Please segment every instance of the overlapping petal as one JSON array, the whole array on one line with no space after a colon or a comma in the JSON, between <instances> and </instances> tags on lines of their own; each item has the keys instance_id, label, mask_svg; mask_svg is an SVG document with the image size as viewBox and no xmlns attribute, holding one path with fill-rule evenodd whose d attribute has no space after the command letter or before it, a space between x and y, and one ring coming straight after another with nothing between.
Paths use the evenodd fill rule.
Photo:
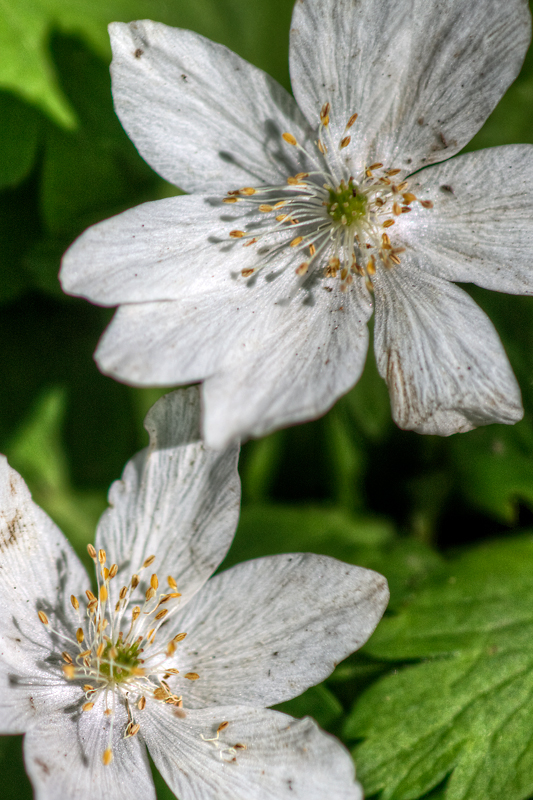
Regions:
<instances>
[{"instance_id":1,"label":"overlapping petal","mask_svg":"<svg viewBox=\"0 0 533 800\"><path fill-rule=\"evenodd\" d=\"M297 155L281 147L281 134L287 129L304 139L309 135L309 129L293 98L273 79L226 48L190 31L171 28L160 23L145 20L127 24L113 23L110 27L113 60L111 69L115 107L122 124L144 159L166 179L187 191L221 193L243 186L284 182L286 177L299 171Z\"/></svg>"},{"instance_id":2,"label":"overlapping petal","mask_svg":"<svg viewBox=\"0 0 533 800\"><path fill-rule=\"evenodd\" d=\"M533 250L533 145L510 145L465 154L420 173L418 182L411 185L414 192L423 191L423 197L433 201L434 209L430 212L414 205L412 213L402 220L402 237L416 252L433 274L449 280L475 283L488 289L515 294L529 294L533 292L533 266L531 254Z\"/></svg>"},{"instance_id":3,"label":"overlapping petal","mask_svg":"<svg viewBox=\"0 0 533 800\"><path fill-rule=\"evenodd\" d=\"M225 703L259 706L268 706L293 697L326 678L339 661L358 648L368 639L379 621L388 602L388 591L385 579L377 573L323 556L304 554L292 554L257 559L237 566L214 577L172 623L175 628L188 634L178 651L180 672L193 671L201 677L189 686L180 685L185 707L203 707Z\"/></svg>"},{"instance_id":4,"label":"overlapping petal","mask_svg":"<svg viewBox=\"0 0 533 800\"><path fill-rule=\"evenodd\" d=\"M20 733L49 707L58 703L59 684L64 682L58 660L51 657L59 639L49 632L39 620L38 611L44 611L54 629L64 633L75 629L77 618L70 602L70 594L79 594L88 587L88 579L84 569L67 540L46 514L33 503L29 490L19 474L7 465L6 457L0 456L0 554L3 562L0 571L0 602L3 611L0 617L0 733Z\"/></svg>"},{"instance_id":5,"label":"overlapping petal","mask_svg":"<svg viewBox=\"0 0 533 800\"><path fill-rule=\"evenodd\" d=\"M109 736L110 717L104 717L104 698L102 694L94 708L87 712L81 712L81 703L63 708L62 712L54 712L27 733L24 740L24 752L26 769L35 789L36 800L56 800L61 797L70 800L133 800L155 800L155 791L144 745L140 737L124 738L123 732L128 720L125 707L118 705L115 709L111 741L114 757L110 764L104 766L102 756L110 743ZM78 686L78 693L82 699L83 694Z\"/></svg>"},{"instance_id":6,"label":"overlapping petal","mask_svg":"<svg viewBox=\"0 0 533 800\"><path fill-rule=\"evenodd\" d=\"M117 563L119 570L115 583L118 588L137 572L146 558L155 553L154 571L162 569L176 579L184 604L198 590L221 562L230 546L238 520L240 496L240 484L237 472L238 447L234 446L222 452L210 450L200 441L199 424L200 407L197 387L163 396L152 408L147 416L145 424L150 436L150 446L129 462L121 479L112 485L109 495L111 507L104 513L98 527L96 547L105 549L110 563Z\"/></svg>"},{"instance_id":7,"label":"overlapping petal","mask_svg":"<svg viewBox=\"0 0 533 800\"><path fill-rule=\"evenodd\" d=\"M443 160L459 151L479 129L519 71L530 40L531 21L526 0L512 0L504 4L499 0L448 0L444 3L424 0L358 0L297 0L292 19L290 61L293 91L310 124L317 125L322 104L331 102L331 129L334 140L340 141L349 117L355 112L360 116L351 131L351 145L343 152L352 174L376 161L411 172L422 166Z\"/></svg>"},{"instance_id":8,"label":"overlapping petal","mask_svg":"<svg viewBox=\"0 0 533 800\"><path fill-rule=\"evenodd\" d=\"M311 719L296 720L276 711L227 706L214 709L188 711L185 718L176 718L168 706L151 704L145 711L146 719L143 725L144 736L153 760L173 792L182 800L218 800L221 796L235 800L322 800L326 795L341 800L362 800L361 787L354 780L354 768L350 755L337 740L321 731ZM228 726L217 735L217 729L223 721Z\"/></svg>"},{"instance_id":9,"label":"overlapping petal","mask_svg":"<svg viewBox=\"0 0 533 800\"><path fill-rule=\"evenodd\" d=\"M463 290L418 268L415 261L406 258L400 267L376 274L375 287L376 316L375 327L375 349L378 368L389 388L394 419L400 427L423 433L446 435L494 422L511 424L521 419L523 414L519 389L496 331L487 317Z\"/></svg>"}]
</instances>

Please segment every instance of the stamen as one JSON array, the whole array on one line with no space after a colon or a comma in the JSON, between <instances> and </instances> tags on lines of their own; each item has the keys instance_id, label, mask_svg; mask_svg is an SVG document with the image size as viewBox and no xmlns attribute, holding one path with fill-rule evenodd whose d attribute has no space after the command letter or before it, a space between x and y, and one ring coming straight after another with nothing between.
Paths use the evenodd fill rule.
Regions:
<instances>
[{"instance_id":1,"label":"stamen","mask_svg":"<svg viewBox=\"0 0 533 800\"><path fill-rule=\"evenodd\" d=\"M287 132L286 132L282 134L282 138L283 138L285 142L293 146L297 146L297 141L295 137L291 134Z\"/></svg>"}]
</instances>

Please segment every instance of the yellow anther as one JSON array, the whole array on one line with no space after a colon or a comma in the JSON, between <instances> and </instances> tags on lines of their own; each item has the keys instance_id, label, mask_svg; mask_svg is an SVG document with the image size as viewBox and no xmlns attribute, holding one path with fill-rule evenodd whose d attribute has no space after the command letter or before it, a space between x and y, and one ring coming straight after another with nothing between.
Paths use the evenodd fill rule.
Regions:
<instances>
[{"instance_id":1,"label":"yellow anther","mask_svg":"<svg viewBox=\"0 0 533 800\"><path fill-rule=\"evenodd\" d=\"M389 236L385 233L383 233L382 236L382 247L386 249L390 249L391 245Z\"/></svg>"},{"instance_id":2,"label":"yellow anther","mask_svg":"<svg viewBox=\"0 0 533 800\"><path fill-rule=\"evenodd\" d=\"M132 621L136 621L138 618L140 614L140 608L139 606L135 606L132 611Z\"/></svg>"},{"instance_id":3,"label":"yellow anther","mask_svg":"<svg viewBox=\"0 0 533 800\"><path fill-rule=\"evenodd\" d=\"M109 578L112 579L117 575L118 571L118 566L117 564L113 564L109 570Z\"/></svg>"},{"instance_id":4,"label":"yellow anther","mask_svg":"<svg viewBox=\"0 0 533 800\"><path fill-rule=\"evenodd\" d=\"M150 583L151 587L155 590L157 590L159 586L159 583L158 578L156 574L151 575Z\"/></svg>"},{"instance_id":5,"label":"yellow anther","mask_svg":"<svg viewBox=\"0 0 533 800\"><path fill-rule=\"evenodd\" d=\"M420 201L420 203L424 208L428 209L433 208L433 202L428 200L423 200L425 201Z\"/></svg>"},{"instance_id":6,"label":"yellow anther","mask_svg":"<svg viewBox=\"0 0 533 800\"><path fill-rule=\"evenodd\" d=\"M43 625L49 625L49 621L47 616L42 610L38 610L38 615L39 619Z\"/></svg>"},{"instance_id":7,"label":"yellow anther","mask_svg":"<svg viewBox=\"0 0 533 800\"><path fill-rule=\"evenodd\" d=\"M92 702L86 702L82 707L82 711L86 712L91 710L94 706L94 703Z\"/></svg>"},{"instance_id":8,"label":"yellow anther","mask_svg":"<svg viewBox=\"0 0 533 800\"><path fill-rule=\"evenodd\" d=\"M107 601L108 596L108 592L106 587L101 585L99 593L100 602L103 603Z\"/></svg>"},{"instance_id":9,"label":"yellow anther","mask_svg":"<svg viewBox=\"0 0 533 800\"><path fill-rule=\"evenodd\" d=\"M402 206L402 213L407 213L411 211L412 209L408 206Z\"/></svg>"},{"instance_id":10,"label":"yellow anther","mask_svg":"<svg viewBox=\"0 0 533 800\"><path fill-rule=\"evenodd\" d=\"M309 177L309 173L303 172L299 173L295 176L300 182L302 179Z\"/></svg>"},{"instance_id":11,"label":"yellow anther","mask_svg":"<svg viewBox=\"0 0 533 800\"><path fill-rule=\"evenodd\" d=\"M228 204L233 204L237 202L237 198L233 197L227 197L223 199L223 203Z\"/></svg>"},{"instance_id":12,"label":"yellow anther","mask_svg":"<svg viewBox=\"0 0 533 800\"><path fill-rule=\"evenodd\" d=\"M168 656L172 656L175 652L177 648L173 641L171 640L167 645L166 651Z\"/></svg>"},{"instance_id":13,"label":"yellow anther","mask_svg":"<svg viewBox=\"0 0 533 800\"><path fill-rule=\"evenodd\" d=\"M346 136L341 140L339 145L339 149L342 149L346 147L350 144L351 138L350 136Z\"/></svg>"},{"instance_id":14,"label":"yellow anther","mask_svg":"<svg viewBox=\"0 0 533 800\"><path fill-rule=\"evenodd\" d=\"M188 633L183 632L178 634L171 640L176 643L183 641L186 638L187 634Z\"/></svg>"},{"instance_id":15,"label":"yellow anther","mask_svg":"<svg viewBox=\"0 0 533 800\"><path fill-rule=\"evenodd\" d=\"M126 728L125 736L128 737L132 737L136 735L140 729L140 725L137 723L129 722Z\"/></svg>"},{"instance_id":16,"label":"yellow anther","mask_svg":"<svg viewBox=\"0 0 533 800\"><path fill-rule=\"evenodd\" d=\"M246 196L250 196L255 194L257 190L252 187L245 187L239 190L239 194L245 195Z\"/></svg>"},{"instance_id":17,"label":"yellow anther","mask_svg":"<svg viewBox=\"0 0 533 800\"><path fill-rule=\"evenodd\" d=\"M365 173L366 177L371 178L373 177L373 174L371 170L367 168L365 171Z\"/></svg>"},{"instance_id":18,"label":"yellow anther","mask_svg":"<svg viewBox=\"0 0 533 800\"><path fill-rule=\"evenodd\" d=\"M163 617L167 615L168 611L168 609L163 609L155 615L155 619L158 620L162 619Z\"/></svg>"},{"instance_id":19,"label":"yellow anther","mask_svg":"<svg viewBox=\"0 0 533 800\"><path fill-rule=\"evenodd\" d=\"M383 163L379 162L377 162L372 164L367 168L370 170L375 170L383 167Z\"/></svg>"},{"instance_id":20,"label":"yellow anther","mask_svg":"<svg viewBox=\"0 0 533 800\"><path fill-rule=\"evenodd\" d=\"M322 155L324 155L327 153L327 149L321 140L319 138L317 145L319 150Z\"/></svg>"},{"instance_id":21,"label":"yellow anther","mask_svg":"<svg viewBox=\"0 0 533 800\"><path fill-rule=\"evenodd\" d=\"M126 598L127 594L127 587L125 586L123 586L120 591L119 596L120 600L124 600Z\"/></svg>"},{"instance_id":22,"label":"yellow anther","mask_svg":"<svg viewBox=\"0 0 533 800\"><path fill-rule=\"evenodd\" d=\"M282 136L283 140L287 143L293 146L297 146L297 141L295 137L291 134L287 132L286 132L282 134Z\"/></svg>"},{"instance_id":23,"label":"yellow anther","mask_svg":"<svg viewBox=\"0 0 533 800\"><path fill-rule=\"evenodd\" d=\"M73 662L73 660L69 654L65 651L63 651L62 654L62 656L64 660L67 664L72 664Z\"/></svg>"},{"instance_id":24,"label":"yellow anther","mask_svg":"<svg viewBox=\"0 0 533 800\"><path fill-rule=\"evenodd\" d=\"M78 628L76 632L76 638L78 643L80 644L83 642L84 638L84 633L82 629L83 628Z\"/></svg>"},{"instance_id":25,"label":"yellow anther","mask_svg":"<svg viewBox=\"0 0 533 800\"><path fill-rule=\"evenodd\" d=\"M79 602L77 598L73 595L72 594L70 598L71 602L71 603L75 610L78 610L79 608Z\"/></svg>"},{"instance_id":26,"label":"yellow anther","mask_svg":"<svg viewBox=\"0 0 533 800\"><path fill-rule=\"evenodd\" d=\"M401 214L402 213L400 204L396 202L395 202L392 207L393 214L394 214L397 216Z\"/></svg>"},{"instance_id":27,"label":"yellow anther","mask_svg":"<svg viewBox=\"0 0 533 800\"><path fill-rule=\"evenodd\" d=\"M106 581L110 578L109 577L110 572L108 568L104 567L103 572L103 576L105 581Z\"/></svg>"},{"instance_id":28,"label":"yellow anther","mask_svg":"<svg viewBox=\"0 0 533 800\"><path fill-rule=\"evenodd\" d=\"M295 177L292 176L288 177L286 182L287 182L288 185L297 185L301 182Z\"/></svg>"},{"instance_id":29,"label":"yellow anther","mask_svg":"<svg viewBox=\"0 0 533 800\"><path fill-rule=\"evenodd\" d=\"M151 587L149 587L145 594L145 597L147 601L148 601L154 598L156 594L156 590Z\"/></svg>"},{"instance_id":30,"label":"yellow anther","mask_svg":"<svg viewBox=\"0 0 533 800\"><path fill-rule=\"evenodd\" d=\"M345 281L348 275L348 270L345 268L344 267L341 271L340 276L342 281Z\"/></svg>"},{"instance_id":31,"label":"yellow anther","mask_svg":"<svg viewBox=\"0 0 533 800\"><path fill-rule=\"evenodd\" d=\"M376 272L375 260L373 256L369 256L371 257L368 260L366 270L367 268L367 273L370 275L374 275Z\"/></svg>"},{"instance_id":32,"label":"yellow anther","mask_svg":"<svg viewBox=\"0 0 533 800\"><path fill-rule=\"evenodd\" d=\"M184 675L184 678L194 681L199 679L199 675L197 673L193 672L189 672Z\"/></svg>"},{"instance_id":33,"label":"yellow anther","mask_svg":"<svg viewBox=\"0 0 533 800\"><path fill-rule=\"evenodd\" d=\"M347 130L353 126L358 117L358 113L354 113L350 118L346 126L346 130Z\"/></svg>"},{"instance_id":34,"label":"yellow anther","mask_svg":"<svg viewBox=\"0 0 533 800\"><path fill-rule=\"evenodd\" d=\"M411 192L407 192L402 195L402 196L405 203L408 204L416 200L416 196L412 193Z\"/></svg>"},{"instance_id":35,"label":"yellow anther","mask_svg":"<svg viewBox=\"0 0 533 800\"><path fill-rule=\"evenodd\" d=\"M105 646L104 642L101 642L96 651L96 655L98 659L101 658L105 648Z\"/></svg>"},{"instance_id":36,"label":"yellow anther","mask_svg":"<svg viewBox=\"0 0 533 800\"><path fill-rule=\"evenodd\" d=\"M402 262L401 261L398 256L394 253L393 253L389 256L390 262L391 260L394 264L398 265Z\"/></svg>"},{"instance_id":37,"label":"yellow anther","mask_svg":"<svg viewBox=\"0 0 533 800\"><path fill-rule=\"evenodd\" d=\"M245 232L243 231L237 230L234 230L230 231L229 236L232 238L241 238L245 236Z\"/></svg>"},{"instance_id":38,"label":"yellow anther","mask_svg":"<svg viewBox=\"0 0 533 800\"><path fill-rule=\"evenodd\" d=\"M173 577L172 576L168 576L167 578L167 582L170 587L174 589L177 589L177 583Z\"/></svg>"},{"instance_id":39,"label":"yellow anther","mask_svg":"<svg viewBox=\"0 0 533 800\"><path fill-rule=\"evenodd\" d=\"M241 272L242 277L247 278L251 276L254 272L254 268L244 268L246 269L242 269Z\"/></svg>"},{"instance_id":40,"label":"yellow anther","mask_svg":"<svg viewBox=\"0 0 533 800\"><path fill-rule=\"evenodd\" d=\"M229 725L229 721L224 721L218 726L217 730L217 734L221 732L226 729Z\"/></svg>"},{"instance_id":41,"label":"yellow anther","mask_svg":"<svg viewBox=\"0 0 533 800\"><path fill-rule=\"evenodd\" d=\"M65 665L63 666L63 670L64 676L68 679L66 680L71 680L75 678L76 676L76 669L74 665Z\"/></svg>"},{"instance_id":42,"label":"yellow anther","mask_svg":"<svg viewBox=\"0 0 533 800\"><path fill-rule=\"evenodd\" d=\"M98 558L99 562L102 566L105 564L106 560L106 552L103 548L98 551Z\"/></svg>"},{"instance_id":43,"label":"yellow anther","mask_svg":"<svg viewBox=\"0 0 533 800\"><path fill-rule=\"evenodd\" d=\"M391 183L390 179L385 177L381 177L379 180L380 183L384 185L389 186L391 185Z\"/></svg>"},{"instance_id":44,"label":"yellow anther","mask_svg":"<svg viewBox=\"0 0 533 800\"><path fill-rule=\"evenodd\" d=\"M286 214L276 215L276 221L277 221L281 222L287 219L289 215Z\"/></svg>"},{"instance_id":45,"label":"yellow anther","mask_svg":"<svg viewBox=\"0 0 533 800\"><path fill-rule=\"evenodd\" d=\"M311 256L314 256L316 252L316 248L314 244L311 244L309 247L309 252Z\"/></svg>"},{"instance_id":46,"label":"yellow anther","mask_svg":"<svg viewBox=\"0 0 533 800\"><path fill-rule=\"evenodd\" d=\"M283 207L285 206L287 201L280 201L273 206L274 209L278 209Z\"/></svg>"},{"instance_id":47,"label":"yellow anther","mask_svg":"<svg viewBox=\"0 0 533 800\"><path fill-rule=\"evenodd\" d=\"M303 241L303 237L301 236L297 236L299 237L295 237L290 243L291 248L292 247L296 247L297 246Z\"/></svg>"},{"instance_id":48,"label":"yellow anther","mask_svg":"<svg viewBox=\"0 0 533 800\"><path fill-rule=\"evenodd\" d=\"M306 274L308 270L309 264L308 262L304 262L298 266L295 270L296 275L301 276L305 275Z\"/></svg>"},{"instance_id":49,"label":"yellow anther","mask_svg":"<svg viewBox=\"0 0 533 800\"><path fill-rule=\"evenodd\" d=\"M273 210L273 206L266 204L263 204L259 205L259 211L265 213L269 212Z\"/></svg>"},{"instance_id":50,"label":"yellow anther","mask_svg":"<svg viewBox=\"0 0 533 800\"><path fill-rule=\"evenodd\" d=\"M87 693L93 693L96 691L94 687L92 685L86 684L84 685L83 686L83 691Z\"/></svg>"},{"instance_id":51,"label":"yellow anther","mask_svg":"<svg viewBox=\"0 0 533 800\"><path fill-rule=\"evenodd\" d=\"M94 602L96 599L95 595L93 594L91 590L86 590L86 595L89 602Z\"/></svg>"},{"instance_id":52,"label":"yellow anther","mask_svg":"<svg viewBox=\"0 0 533 800\"><path fill-rule=\"evenodd\" d=\"M131 579L131 585L132 589L136 589L140 582L140 579L138 575L136 574L134 574Z\"/></svg>"},{"instance_id":53,"label":"yellow anther","mask_svg":"<svg viewBox=\"0 0 533 800\"><path fill-rule=\"evenodd\" d=\"M322 108L320 114L320 119L323 125L326 126L329 124L329 118L330 106L329 101L322 106Z\"/></svg>"},{"instance_id":54,"label":"yellow anther","mask_svg":"<svg viewBox=\"0 0 533 800\"><path fill-rule=\"evenodd\" d=\"M402 171L399 169L389 169L391 170L387 170L386 174L390 177L392 177L400 173Z\"/></svg>"},{"instance_id":55,"label":"yellow anther","mask_svg":"<svg viewBox=\"0 0 533 800\"><path fill-rule=\"evenodd\" d=\"M102 757L102 761L105 766L109 765L112 762L113 758L113 754L111 748L107 748L104 752Z\"/></svg>"},{"instance_id":56,"label":"yellow anther","mask_svg":"<svg viewBox=\"0 0 533 800\"><path fill-rule=\"evenodd\" d=\"M92 544L88 544L87 546L87 550L90 557L94 560L96 559L96 550Z\"/></svg>"},{"instance_id":57,"label":"yellow anther","mask_svg":"<svg viewBox=\"0 0 533 800\"><path fill-rule=\"evenodd\" d=\"M150 555L152 556L147 557L143 563L142 568L147 568L153 564L155 560L155 555Z\"/></svg>"},{"instance_id":58,"label":"yellow anther","mask_svg":"<svg viewBox=\"0 0 533 800\"><path fill-rule=\"evenodd\" d=\"M143 696L141 696L138 701L137 704L138 709L142 711L145 708L146 704L146 698Z\"/></svg>"},{"instance_id":59,"label":"yellow anther","mask_svg":"<svg viewBox=\"0 0 533 800\"><path fill-rule=\"evenodd\" d=\"M395 224L395 221L391 219L390 219L383 221L383 227L386 228L387 228Z\"/></svg>"}]
</instances>

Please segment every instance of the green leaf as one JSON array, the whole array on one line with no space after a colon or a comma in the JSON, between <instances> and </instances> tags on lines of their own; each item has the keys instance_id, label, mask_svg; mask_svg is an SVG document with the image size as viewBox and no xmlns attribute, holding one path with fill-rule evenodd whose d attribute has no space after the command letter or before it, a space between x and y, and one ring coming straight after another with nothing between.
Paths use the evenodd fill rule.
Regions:
<instances>
[{"instance_id":1,"label":"green leaf","mask_svg":"<svg viewBox=\"0 0 533 800\"><path fill-rule=\"evenodd\" d=\"M45 392L38 400L28 418L20 427L6 448L6 454L12 467L21 473L28 485L35 501L49 514L77 548L79 553L84 557L86 544L93 541L97 520L107 505L105 495L96 492L76 491L72 486L69 478L68 467L61 443L61 432L66 406L66 392L58 386Z\"/></svg>"},{"instance_id":2,"label":"green leaf","mask_svg":"<svg viewBox=\"0 0 533 800\"><path fill-rule=\"evenodd\" d=\"M310 716L314 718L323 729L331 730L342 715L343 711L342 705L332 692L325 685L321 684L320 685L312 687L299 696L276 706L275 709L295 717L300 718L304 716Z\"/></svg>"},{"instance_id":3,"label":"green leaf","mask_svg":"<svg viewBox=\"0 0 533 800\"><path fill-rule=\"evenodd\" d=\"M35 160L39 138L39 115L26 104L14 96L0 91L0 190L14 186L23 180L29 173Z\"/></svg>"},{"instance_id":4,"label":"green leaf","mask_svg":"<svg viewBox=\"0 0 533 800\"><path fill-rule=\"evenodd\" d=\"M376 682L359 700L348 718L345 731L348 737L366 740L355 750L360 775L368 795L381 791L382 800L415 800L449 777L442 797L446 800L526 800L533 792L533 574L531 568L533 553L533 535L527 534L516 538L488 543L454 559L440 575L434 576L403 611L382 621L366 649L372 656L391 660L426 659L421 663L399 669Z\"/></svg>"}]
</instances>

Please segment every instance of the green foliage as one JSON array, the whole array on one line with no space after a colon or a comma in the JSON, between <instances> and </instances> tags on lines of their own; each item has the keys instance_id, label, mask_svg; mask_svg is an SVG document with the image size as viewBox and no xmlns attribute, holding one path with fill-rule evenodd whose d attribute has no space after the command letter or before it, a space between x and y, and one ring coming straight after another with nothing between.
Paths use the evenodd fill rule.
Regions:
<instances>
[{"instance_id":1,"label":"green foliage","mask_svg":"<svg viewBox=\"0 0 533 800\"><path fill-rule=\"evenodd\" d=\"M529 533L504 541L496 541L468 551L451 561L440 575L432 577L405 609L384 620L366 650L376 658L399 661L414 660L420 662L395 670L374 684L360 699L347 719L345 732L348 737L366 740L355 749L362 779L369 794L382 790L382 800L415 800L450 775L444 794L445 800L524 800L533 793L533 751L531 745L533 722L533 535Z\"/></svg>"}]
</instances>

